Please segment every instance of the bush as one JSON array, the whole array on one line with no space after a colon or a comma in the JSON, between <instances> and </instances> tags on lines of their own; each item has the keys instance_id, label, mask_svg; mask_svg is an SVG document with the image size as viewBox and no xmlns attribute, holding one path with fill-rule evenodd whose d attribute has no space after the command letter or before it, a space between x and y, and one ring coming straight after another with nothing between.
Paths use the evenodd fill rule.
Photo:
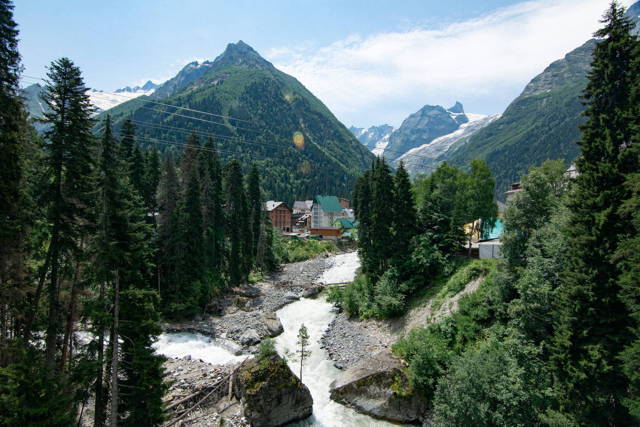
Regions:
<instances>
[{"instance_id":1,"label":"bush","mask_svg":"<svg viewBox=\"0 0 640 427\"><path fill-rule=\"evenodd\" d=\"M468 283L477 278L484 275L486 276L489 272L495 270L495 261L489 260L473 260L467 265L453 274L447 281L444 287L437 294L433 301L432 307L434 311L438 310L444 301L462 291Z\"/></svg>"},{"instance_id":2,"label":"bush","mask_svg":"<svg viewBox=\"0 0 640 427\"><path fill-rule=\"evenodd\" d=\"M309 239L303 240L294 240L288 239L280 235L274 237L274 251L276 259L281 263L288 263L304 261L315 257L324 253L333 253L337 251L337 247L333 242L329 241L313 240Z\"/></svg>"},{"instance_id":3,"label":"bush","mask_svg":"<svg viewBox=\"0 0 640 427\"><path fill-rule=\"evenodd\" d=\"M524 340L516 338L500 328L498 332L493 331L488 338L477 346L473 346L453 361L447 375L442 377L438 383L434 401L434 416L436 425L467 425L482 426L505 425L541 425L542 417L551 401L549 376L545 371L537 348Z\"/></svg>"},{"instance_id":4,"label":"bush","mask_svg":"<svg viewBox=\"0 0 640 427\"><path fill-rule=\"evenodd\" d=\"M458 311L440 322L425 327L413 329L407 336L396 343L393 347L393 351L409 363L408 372L411 385L419 392L429 398L433 397L436 385L440 378L448 370L449 366L454 359L483 338L483 333L494 324L504 309L504 303L501 297L500 288L493 272L488 274L476 292L467 295L460 299Z\"/></svg>"},{"instance_id":5,"label":"bush","mask_svg":"<svg viewBox=\"0 0 640 427\"><path fill-rule=\"evenodd\" d=\"M258 358L264 358L269 357L277 353L275 348L275 344L272 338L264 338L260 343L258 349Z\"/></svg>"},{"instance_id":6,"label":"bush","mask_svg":"<svg viewBox=\"0 0 640 427\"><path fill-rule=\"evenodd\" d=\"M374 287L374 305L373 316L380 318L388 318L402 314L405 307L405 298L406 286L399 281L398 273L396 269L392 267L383 274Z\"/></svg>"}]
</instances>

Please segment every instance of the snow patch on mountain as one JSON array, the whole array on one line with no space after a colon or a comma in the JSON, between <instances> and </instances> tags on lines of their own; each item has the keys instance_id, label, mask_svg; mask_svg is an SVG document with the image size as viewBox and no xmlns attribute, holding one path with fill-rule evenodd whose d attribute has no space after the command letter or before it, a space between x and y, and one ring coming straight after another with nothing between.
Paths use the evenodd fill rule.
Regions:
<instances>
[{"instance_id":1,"label":"snow patch on mountain","mask_svg":"<svg viewBox=\"0 0 640 427\"><path fill-rule=\"evenodd\" d=\"M149 95L153 93L153 90L149 91L123 92L118 93L114 92L99 91L95 89L91 89L88 94L92 104L101 111L105 111L125 102L143 95Z\"/></svg>"},{"instance_id":2,"label":"snow patch on mountain","mask_svg":"<svg viewBox=\"0 0 640 427\"><path fill-rule=\"evenodd\" d=\"M381 156L389 143L389 139L394 129L391 125L386 125L373 126L366 128L357 128L352 126L349 129L359 141L369 149L375 156Z\"/></svg>"},{"instance_id":3,"label":"snow patch on mountain","mask_svg":"<svg viewBox=\"0 0 640 427\"><path fill-rule=\"evenodd\" d=\"M408 171L412 174L433 172L439 163L445 160L447 153L456 143L464 141L470 136L487 125L500 117L500 114L487 115L468 113L465 115L469 118L469 122L463 124L455 131L437 138L427 143L409 150L397 159L396 163L403 161Z\"/></svg>"}]
</instances>

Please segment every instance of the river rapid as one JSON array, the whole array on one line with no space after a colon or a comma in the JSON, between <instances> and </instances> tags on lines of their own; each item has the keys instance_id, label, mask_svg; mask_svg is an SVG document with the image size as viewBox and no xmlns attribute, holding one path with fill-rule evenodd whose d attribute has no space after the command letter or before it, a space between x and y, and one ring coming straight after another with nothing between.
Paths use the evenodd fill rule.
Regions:
<instances>
[{"instance_id":1,"label":"river rapid","mask_svg":"<svg viewBox=\"0 0 640 427\"><path fill-rule=\"evenodd\" d=\"M294 355L296 348L298 331L303 322L308 329L310 354L302 366L302 381L309 389L313 398L313 416L294 425L303 426L391 426L395 424L373 419L329 399L330 383L341 375L341 371L335 368L326 351L321 348L320 339L336 315L332 305L322 296L314 299L304 298L287 305L276 312L283 326L284 332L275 338L276 348L279 354L286 359L293 372L299 377L300 366ZM214 340L203 335L190 333L167 333L161 335L154 345L158 353L177 358L188 356L213 364L220 364L242 360L245 356L235 356ZM353 281L359 262L357 254L353 252L332 257L327 263L329 267L316 279L316 283L329 284L345 283Z\"/></svg>"}]
</instances>

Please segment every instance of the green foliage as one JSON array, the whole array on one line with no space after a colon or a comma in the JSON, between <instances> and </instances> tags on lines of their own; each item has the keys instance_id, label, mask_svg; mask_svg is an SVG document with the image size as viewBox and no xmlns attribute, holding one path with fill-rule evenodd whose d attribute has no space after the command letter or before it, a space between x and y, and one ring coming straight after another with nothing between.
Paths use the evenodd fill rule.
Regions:
<instances>
[{"instance_id":1,"label":"green foliage","mask_svg":"<svg viewBox=\"0 0 640 427\"><path fill-rule=\"evenodd\" d=\"M0 50L2 57L0 61L0 219L0 293L0 312L7 313L11 312L11 317L15 316L24 294L25 255L26 233L28 225L27 180L28 133L25 108L19 94L20 56L18 50L18 30L13 18L13 4L5 0L0 3ZM0 327L0 336L9 336L7 326Z\"/></svg>"},{"instance_id":2,"label":"green foliage","mask_svg":"<svg viewBox=\"0 0 640 427\"><path fill-rule=\"evenodd\" d=\"M318 194L331 194L348 197L358 173L366 168L374 157L321 102L294 78L278 70L253 52L250 56L258 56L255 60L232 59L226 52L209 68L201 67L207 72L186 81L184 86L169 84L166 90L158 90L151 98L168 104L205 111L215 115L235 117L241 120L226 119L195 121L174 113L172 108L160 106L149 108L138 100L126 102L110 110L116 129L131 117L138 128L139 140L148 145L155 145L167 154L175 155L181 150L175 146L183 143L185 135L180 129L189 129L200 135L216 134L220 136L215 143L224 163L235 159L245 166L243 172L248 173L253 162L261 172L263 188L268 199L289 200L295 195L301 198L310 198ZM297 146L293 143L294 132L301 132L305 143Z\"/></svg>"},{"instance_id":3,"label":"green foliage","mask_svg":"<svg viewBox=\"0 0 640 427\"><path fill-rule=\"evenodd\" d=\"M440 378L434 398L434 420L437 425L465 425L484 426L507 425L541 425L543 416L550 401L550 378L539 358L539 350L531 344L512 336L506 331L492 332L490 337L476 346L471 347L452 362L447 374Z\"/></svg>"},{"instance_id":4,"label":"green foliage","mask_svg":"<svg viewBox=\"0 0 640 427\"><path fill-rule=\"evenodd\" d=\"M152 344L161 332L159 309L159 300L157 292L152 290L132 289L121 292L122 304L120 333L123 339L122 348L122 370L124 377L121 383L125 396L122 400L122 410L125 415L120 424L126 426L159 425L165 420L163 398L168 389L167 385L164 381L165 374L162 365L166 358L155 353Z\"/></svg>"},{"instance_id":5,"label":"green foliage","mask_svg":"<svg viewBox=\"0 0 640 427\"><path fill-rule=\"evenodd\" d=\"M444 162L428 177L417 180L413 187L420 210L420 224L423 230L429 231L433 242L441 252L452 253L458 251L463 244L464 238L463 226L465 222L466 200L463 193L465 185L465 174L460 170Z\"/></svg>"},{"instance_id":6,"label":"green foliage","mask_svg":"<svg viewBox=\"0 0 640 427\"><path fill-rule=\"evenodd\" d=\"M620 213L623 217L630 218L632 222L632 228L629 234L621 242L613 258L613 262L620 262L622 273L619 279L621 290L621 298L626 305L633 322L630 330L633 336L632 340L625 348L621 354L624 372L629 380L630 392L628 397L622 402L627 406L634 417L640 418L640 290L638 286L638 277L640 277L640 174L632 173L627 176L626 186L631 190L632 196L622 204Z\"/></svg>"},{"instance_id":7,"label":"green foliage","mask_svg":"<svg viewBox=\"0 0 640 427\"><path fill-rule=\"evenodd\" d=\"M617 250L631 228L629 218L620 217L619 208L630 195L624 188L625 173L639 170L638 156L626 163L625 154L632 136L638 129L631 124L637 115L637 104L630 96L638 86L638 40L631 32L633 25L618 3L613 3L603 19L604 27L595 34L599 39L594 51L592 67L584 96L586 104L585 116L587 120L582 128L581 156L575 164L580 175L576 178L569 205L570 215L565 235L568 247L556 300L556 321L550 352L562 397L561 404L565 412L575 417L578 423L613 424L630 424L631 420L628 410L622 403L627 396L628 379L624 374L620 354L630 342L629 328L633 326L627 306L621 297L620 277L622 272L619 265L611 262L611 257Z\"/></svg>"},{"instance_id":8,"label":"green foliage","mask_svg":"<svg viewBox=\"0 0 640 427\"><path fill-rule=\"evenodd\" d=\"M458 270L447 279L446 283L432 300L432 308L435 312L440 308L445 300L455 295L464 289L466 285L472 281L488 274L496 271L496 263L491 260L473 260L466 265Z\"/></svg>"},{"instance_id":9,"label":"green foliage","mask_svg":"<svg viewBox=\"0 0 640 427\"><path fill-rule=\"evenodd\" d=\"M584 121L581 94L587 83L586 78L595 42L591 40L568 54L565 58L552 63L546 70L531 81L520 95L506 109L502 116L474 134L461 144L453 147L447 155L448 161L452 164L460 167L469 165L472 159L479 158L487 162L496 180L495 197L502 201L505 197L504 192L509 189L510 184L519 181L521 175L525 174L530 166L540 164L548 159L562 159L568 165L579 155L579 148L576 144L580 137L579 127Z\"/></svg>"},{"instance_id":10,"label":"green foliage","mask_svg":"<svg viewBox=\"0 0 640 427\"><path fill-rule=\"evenodd\" d=\"M337 252L337 248L334 242L327 241L308 239L303 240L289 239L283 236L279 232L275 232L274 239L274 251L280 263L290 263L303 261L314 258L320 255Z\"/></svg>"},{"instance_id":11,"label":"green foliage","mask_svg":"<svg viewBox=\"0 0 640 427\"><path fill-rule=\"evenodd\" d=\"M11 348L3 348L3 357L9 357L11 361L0 366L0 424L4 426L66 426L73 425L75 421L75 412L68 409L74 402L74 395L68 392L70 388L66 378L51 373L47 369L41 353L32 348L24 348L21 343L14 343Z\"/></svg>"},{"instance_id":12,"label":"green foliage","mask_svg":"<svg viewBox=\"0 0 640 427\"><path fill-rule=\"evenodd\" d=\"M482 338L484 330L494 324L499 318L503 303L499 290L499 284L495 270L491 268L476 292L466 295L460 299L458 311L440 322L424 327L413 329L409 334L394 345L393 351L409 363L408 374L413 387L428 398L432 398L439 378L446 373L454 357L461 354L468 348ZM451 282L456 284L463 273ZM465 269L468 273L472 268Z\"/></svg>"},{"instance_id":13,"label":"green foliage","mask_svg":"<svg viewBox=\"0 0 640 427\"><path fill-rule=\"evenodd\" d=\"M267 358L277 354L274 341L270 338L266 338L261 341L258 348L258 353L257 353L259 358Z\"/></svg>"},{"instance_id":14,"label":"green foliage","mask_svg":"<svg viewBox=\"0 0 640 427\"><path fill-rule=\"evenodd\" d=\"M504 231L501 241L503 242L502 251L511 269L525 266L527 258L523 256L532 232L547 223L550 217L561 205L562 197L566 192L568 181L565 175L565 164L560 160L546 161L539 167L530 168L528 174L522 178L522 190L510 197L505 213Z\"/></svg>"}]
</instances>

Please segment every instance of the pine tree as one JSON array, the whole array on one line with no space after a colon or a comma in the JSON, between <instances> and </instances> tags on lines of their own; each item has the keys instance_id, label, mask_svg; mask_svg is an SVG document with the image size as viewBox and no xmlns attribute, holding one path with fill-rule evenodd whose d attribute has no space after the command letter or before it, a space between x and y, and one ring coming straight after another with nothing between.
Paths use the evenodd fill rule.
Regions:
<instances>
[{"instance_id":1,"label":"pine tree","mask_svg":"<svg viewBox=\"0 0 640 427\"><path fill-rule=\"evenodd\" d=\"M394 247L394 264L399 268L406 262L410 254L411 240L417 233L417 216L409 176L404 166L403 162L401 162L396 172L394 183L393 214L394 214L393 222Z\"/></svg>"},{"instance_id":2,"label":"pine tree","mask_svg":"<svg viewBox=\"0 0 640 427\"><path fill-rule=\"evenodd\" d=\"M158 251L159 273L159 291L162 298L163 311L167 311L173 296L177 294L178 288L178 280L177 271L180 260L179 230L179 212L178 208L179 188L178 178L173 159L169 156L165 158L159 189L158 202L159 211L158 224Z\"/></svg>"},{"instance_id":3,"label":"pine tree","mask_svg":"<svg viewBox=\"0 0 640 427\"><path fill-rule=\"evenodd\" d=\"M123 123L120 130L121 142L121 157L128 162L132 157L133 150L136 143L135 138L135 133L136 131L135 126L131 120L132 119L126 119Z\"/></svg>"},{"instance_id":4,"label":"pine tree","mask_svg":"<svg viewBox=\"0 0 640 427\"><path fill-rule=\"evenodd\" d=\"M394 239L392 228L395 213L393 208L394 190L394 184L393 177L386 162L383 158L378 158L375 163L371 178L371 200L370 205L371 225L370 229L371 243L371 250L375 264L370 272L372 279L376 279L384 273L389 266L389 261L394 257Z\"/></svg>"},{"instance_id":5,"label":"pine tree","mask_svg":"<svg viewBox=\"0 0 640 427\"><path fill-rule=\"evenodd\" d=\"M261 190L260 178L258 170L254 163L247 179L247 194L251 236L251 242L252 258L256 258L261 235L261 225L263 216Z\"/></svg>"},{"instance_id":6,"label":"pine tree","mask_svg":"<svg viewBox=\"0 0 640 427\"><path fill-rule=\"evenodd\" d=\"M620 213L621 217L631 219L632 225L627 235L620 243L613 259L614 263L620 263L622 273L619 278L620 292L620 297L626 305L631 317L631 325L632 341L626 346L621 355L621 359L623 363L623 370L630 384L629 396L622 402L627 406L634 417L640 420L640 288L637 281L640 276L640 174L634 173L629 175L625 185L632 191L632 196L621 205ZM636 156L638 156L636 144Z\"/></svg>"},{"instance_id":7,"label":"pine tree","mask_svg":"<svg viewBox=\"0 0 640 427\"><path fill-rule=\"evenodd\" d=\"M196 135L192 134L188 140L181 164L182 185L180 203L180 212L179 241L181 245L179 269L178 274L181 286L177 296L187 311L196 310L201 299L205 277L204 266L204 235L202 214L203 214L198 158L199 141Z\"/></svg>"},{"instance_id":8,"label":"pine tree","mask_svg":"<svg viewBox=\"0 0 640 427\"><path fill-rule=\"evenodd\" d=\"M244 247L246 242L245 234L248 229L246 198L244 190L243 179L240 164L234 160L227 164L225 168L224 193L226 197L224 209L226 215L225 232L228 242L227 262L226 263L229 276L229 282L233 285L238 285L246 280L248 272L246 268L246 264L243 258L245 251Z\"/></svg>"},{"instance_id":9,"label":"pine tree","mask_svg":"<svg viewBox=\"0 0 640 427\"><path fill-rule=\"evenodd\" d=\"M211 209L205 222L210 227L210 242L206 245L210 246L211 254L211 262L210 267L217 272L216 277L221 277L221 271L223 266L225 254L225 237L224 229L225 219L223 210L222 181L222 170L219 157L213 140L210 137L205 144L205 151L204 153L206 161L201 161L201 165L209 170L209 174L211 181Z\"/></svg>"},{"instance_id":10,"label":"pine tree","mask_svg":"<svg viewBox=\"0 0 640 427\"><path fill-rule=\"evenodd\" d=\"M94 425L104 425L106 418L107 393L105 384L108 380L104 376L104 366L106 362L105 347L105 334L108 328L112 325L113 319L109 310L108 294L114 287L119 262L124 255L120 246L124 224L121 215L123 208L122 193L120 189L119 175L122 170L119 166L111 124L110 116L107 116L104 123L97 177L99 198L96 216L98 220L96 229L97 233L93 241L96 261L94 267L96 281L98 285L98 295L91 313L93 331L97 339L97 365L95 389L95 402Z\"/></svg>"},{"instance_id":11,"label":"pine tree","mask_svg":"<svg viewBox=\"0 0 640 427\"><path fill-rule=\"evenodd\" d=\"M151 149L146 151L144 162L144 175L143 184L144 190L142 195L147 212L152 215L154 228L157 226L156 215L158 207L157 204L157 197L156 197L160 181L161 169L159 151L155 149Z\"/></svg>"},{"instance_id":12,"label":"pine tree","mask_svg":"<svg viewBox=\"0 0 640 427\"><path fill-rule=\"evenodd\" d=\"M366 273L375 268L375 260L374 260L370 229L371 225L371 180L372 170L367 170L357 179L354 195L354 209L356 218L359 222L358 233L358 250L362 263L363 271Z\"/></svg>"},{"instance_id":13,"label":"pine tree","mask_svg":"<svg viewBox=\"0 0 640 427\"><path fill-rule=\"evenodd\" d=\"M0 342L11 335L9 331L11 321L15 319L16 313L8 314L17 309L24 290L24 266L25 212L24 197L25 173L24 169L25 151L27 142L26 125L26 116L19 92L20 56L17 49L18 37L17 25L13 20L13 6L10 1L2 0L0 4L0 213L0 285Z\"/></svg>"},{"instance_id":14,"label":"pine tree","mask_svg":"<svg viewBox=\"0 0 640 427\"><path fill-rule=\"evenodd\" d=\"M160 325L160 318L158 313L159 299L156 291L133 288L122 292L122 322L121 333L124 338L122 345L122 362L124 377L122 385L125 396L122 403L122 413L127 414L120 424L124 426L151 426L160 425L165 419L162 400L168 388L163 381L164 371L162 364L165 357L155 354L152 345L156 338L162 331Z\"/></svg>"},{"instance_id":15,"label":"pine tree","mask_svg":"<svg viewBox=\"0 0 640 427\"><path fill-rule=\"evenodd\" d=\"M48 142L48 166L51 178L48 192L49 202L48 220L51 225L49 247L47 257L49 267L48 304L48 313L46 339L46 362L52 372L56 357L58 336L61 326L61 314L59 296L60 284L65 277L65 271L62 267L63 258L70 256L77 249L83 233L82 221L87 217L90 204L89 176L92 170L93 136L91 132L93 121L91 117L93 110L79 69L67 57L52 62L48 75L50 82L46 85L44 99L51 111L45 114L45 120L51 127L44 135Z\"/></svg>"},{"instance_id":16,"label":"pine tree","mask_svg":"<svg viewBox=\"0 0 640 427\"><path fill-rule=\"evenodd\" d=\"M133 147L129 164L129 177L132 188L141 198L145 193L145 161L142 152L137 144Z\"/></svg>"},{"instance_id":17,"label":"pine tree","mask_svg":"<svg viewBox=\"0 0 640 427\"><path fill-rule=\"evenodd\" d=\"M611 262L611 256L620 246L620 240L630 227L629 220L620 217L620 207L627 194L619 155L631 142L634 106L629 97L638 77L632 64L637 54L638 43L631 33L632 23L625 17L623 8L614 2L604 17L604 27L595 34L599 40L594 50L592 66L584 96L586 103L585 115L587 119L582 128L581 155L575 164L579 172L570 204L571 216L567 229L568 257L558 291L555 332L553 337L552 358L563 398L561 402L563 410L575 418L577 423L620 425L631 425L628 411L622 404L628 389L628 381L623 374L619 354L630 341L629 329L631 322L627 308L620 297L620 265Z\"/></svg>"}]
</instances>

